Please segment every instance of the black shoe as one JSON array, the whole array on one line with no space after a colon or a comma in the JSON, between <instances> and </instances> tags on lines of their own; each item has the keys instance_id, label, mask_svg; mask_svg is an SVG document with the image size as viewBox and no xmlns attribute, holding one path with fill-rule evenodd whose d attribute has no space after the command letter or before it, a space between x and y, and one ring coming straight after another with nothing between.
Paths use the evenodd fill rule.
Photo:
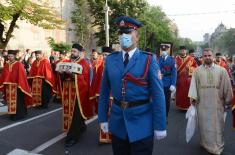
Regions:
<instances>
[{"instance_id":1,"label":"black shoe","mask_svg":"<svg viewBox=\"0 0 235 155\"><path fill-rule=\"evenodd\" d=\"M85 125L83 125L80 130L81 133L83 133L87 130L87 126Z\"/></svg>"},{"instance_id":2,"label":"black shoe","mask_svg":"<svg viewBox=\"0 0 235 155\"><path fill-rule=\"evenodd\" d=\"M40 105L35 108L37 109L47 109L48 108L47 104L46 106L44 105Z\"/></svg>"},{"instance_id":3,"label":"black shoe","mask_svg":"<svg viewBox=\"0 0 235 155\"><path fill-rule=\"evenodd\" d=\"M13 121L17 121L25 118L25 116L21 116L14 115L10 116L10 120Z\"/></svg>"},{"instance_id":4,"label":"black shoe","mask_svg":"<svg viewBox=\"0 0 235 155\"><path fill-rule=\"evenodd\" d=\"M65 143L65 147L71 147L77 143L77 140L71 139L73 140L66 141Z\"/></svg>"}]
</instances>

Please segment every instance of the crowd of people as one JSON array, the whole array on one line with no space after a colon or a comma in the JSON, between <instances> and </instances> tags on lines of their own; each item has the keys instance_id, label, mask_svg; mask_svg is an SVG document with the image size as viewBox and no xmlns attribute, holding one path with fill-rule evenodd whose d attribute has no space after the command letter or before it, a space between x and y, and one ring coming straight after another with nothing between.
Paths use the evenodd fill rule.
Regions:
<instances>
[{"instance_id":1,"label":"crowd of people","mask_svg":"<svg viewBox=\"0 0 235 155\"><path fill-rule=\"evenodd\" d=\"M235 100L233 97L235 90L235 57L231 58L226 58L220 53L216 53L214 58L213 50L207 47L203 50L201 58L195 57L194 50L189 50L184 46L179 47L180 55L172 56L173 44L168 42L160 44L160 56L137 49L139 37L138 30L142 25L142 23L132 18L125 16L117 18L116 22L119 29L119 40L121 51L116 51L109 47L103 47L101 52L92 48L90 58L87 57L88 53L80 43L72 44L72 51L52 51L50 57L46 56L44 52L39 50L35 51L28 49L24 52L17 50L2 50L2 55L0 59L1 76L0 77L0 88L4 95L8 108L8 112L11 120L16 121L27 117L27 108L33 107L39 109L46 109L52 101L62 103L63 111L63 130L68 133L65 142L65 146L70 147L77 143L81 134L86 131L85 119L89 119L98 114L98 119L100 124L99 137L99 143L112 143L113 152L115 155L144 154L152 154L154 138L159 140L165 138L167 135L166 127L168 122L168 114L170 110L171 99L174 98L175 104L178 109L186 111L190 105L194 105L198 112L198 123L200 130L200 143L208 152L219 155L223 151L224 145L223 131L224 127L224 113L228 108L232 109L235 118ZM235 128L235 121L232 126Z\"/></svg>"}]
</instances>

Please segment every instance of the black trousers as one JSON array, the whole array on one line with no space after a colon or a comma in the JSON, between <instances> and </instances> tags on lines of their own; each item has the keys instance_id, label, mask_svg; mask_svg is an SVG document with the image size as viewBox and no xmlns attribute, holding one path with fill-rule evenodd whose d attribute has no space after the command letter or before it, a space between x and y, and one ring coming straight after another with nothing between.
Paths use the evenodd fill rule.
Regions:
<instances>
[{"instance_id":1,"label":"black trousers","mask_svg":"<svg viewBox=\"0 0 235 155\"><path fill-rule=\"evenodd\" d=\"M171 91L170 92L169 87L164 87L165 100L166 104L166 117L168 117L168 115L170 107Z\"/></svg>"},{"instance_id":2,"label":"black trousers","mask_svg":"<svg viewBox=\"0 0 235 155\"><path fill-rule=\"evenodd\" d=\"M116 155L152 155L153 147L153 136L150 136L138 141L131 143L130 143L128 139L124 140L119 138L114 135L112 135L112 144L113 154Z\"/></svg>"},{"instance_id":3,"label":"black trousers","mask_svg":"<svg viewBox=\"0 0 235 155\"><path fill-rule=\"evenodd\" d=\"M52 93L51 95L52 90L51 86L43 79L42 80L42 84L41 88L42 88L41 96L42 104L41 106L46 108L47 106L48 108L48 105L52 97ZM28 82L32 89L32 80L34 79L29 79Z\"/></svg>"},{"instance_id":4,"label":"black trousers","mask_svg":"<svg viewBox=\"0 0 235 155\"><path fill-rule=\"evenodd\" d=\"M71 125L68 132L66 137L66 141L75 140L77 141L79 138L81 134L82 128L83 128L87 125L85 125L85 120L82 118L78 104L77 98L76 100L74 110L73 116L72 120Z\"/></svg>"},{"instance_id":5,"label":"black trousers","mask_svg":"<svg viewBox=\"0 0 235 155\"><path fill-rule=\"evenodd\" d=\"M18 87L17 90L17 99L16 110L16 114L11 114L10 117L12 120L16 120L19 119L24 118L27 113L27 109L24 103L24 94Z\"/></svg>"},{"instance_id":6,"label":"black trousers","mask_svg":"<svg viewBox=\"0 0 235 155\"><path fill-rule=\"evenodd\" d=\"M48 105L52 97L52 94L51 93L52 89L50 85L46 82L45 81L43 78L42 83L42 106L44 107L48 107Z\"/></svg>"}]
</instances>

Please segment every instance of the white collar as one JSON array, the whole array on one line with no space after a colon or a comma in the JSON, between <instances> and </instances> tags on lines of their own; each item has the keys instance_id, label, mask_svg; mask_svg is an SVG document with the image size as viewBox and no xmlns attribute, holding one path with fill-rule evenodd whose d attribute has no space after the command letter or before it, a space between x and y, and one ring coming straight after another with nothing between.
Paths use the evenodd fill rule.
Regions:
<instances>
[{"instance_id":1,"label":"white collar","mask_svg":"<svg viewBox=\"0 0 235 155\"><path fill-rule=\"evenodd\" d=\"M133 49L132 50L128 52L129 56L129 61L135 52L137 48L135 48ZM124 62L126 52L122 49L122 52L123 60Z\"/></svg>"},{"instance_id":2,"label":"white collar","mask_svg":"<svg viewBox=\"0 0 235 155\"><path fill-rule=\"evenodd\" d=\"M167 54L165 57L162 58L165 60L166 60L168 56Z\"/></svg>"}]
</instances>

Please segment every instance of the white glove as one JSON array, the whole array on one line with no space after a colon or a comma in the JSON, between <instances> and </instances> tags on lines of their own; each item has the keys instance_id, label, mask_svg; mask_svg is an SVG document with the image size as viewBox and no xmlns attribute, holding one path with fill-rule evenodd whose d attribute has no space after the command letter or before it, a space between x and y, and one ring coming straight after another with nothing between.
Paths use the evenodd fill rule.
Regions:
<instances>
[{"instance_id":1,"label":"white glove","mask_svg":"<svg viewBox=\"0 0 235 155\"><path fill-rule=\"evenodd\" d=\"M159 140L164 139L167 135L167 134L166 130L162 131L155 130L154 133L154 135L155 139Z\"/></svg>"},{"instance_id":2,"label":"white glove","mask_svg":"<svg viewBox=\"0 0 235 155\"><path fill-rule=\"evenodd\" d=\"M104 123L100 123L100 127L102 131L102 132L106 133L110 132L108 130L108 122L102 122Z\"/></svg>"},{"instance_id":3,"label":"white glove","mask_svg":"<svg viewBox=\"0 0 235 155\"><path fill-rule=\"evenodd\" d=\"M176 89L174 85L171 85L169 89L170 89L171 92L175 92Z\"/></svg>"}]
</instances>

